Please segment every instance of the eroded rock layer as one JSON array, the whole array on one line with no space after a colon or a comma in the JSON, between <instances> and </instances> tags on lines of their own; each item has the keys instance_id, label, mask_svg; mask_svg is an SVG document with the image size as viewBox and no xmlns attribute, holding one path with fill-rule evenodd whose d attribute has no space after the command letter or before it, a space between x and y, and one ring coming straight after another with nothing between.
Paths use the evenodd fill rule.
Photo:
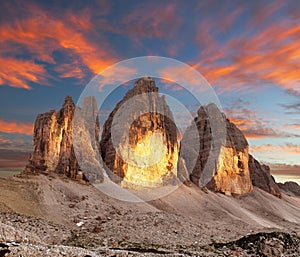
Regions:
<instances>
[{"instance_id":1,"label":"eroded rock layer","mask_svg":"<svg viewBox=\"0 0 300 257\"><path fill-rule=\"evenodd\" d=\"M104 125L100 146L102 157L107 167L109 176L116 182L121 183L122 186L130 188L147 187L157 187L173 181L177 174L178 145L177 144L177 131L176 126L173 121L173 117L164 97L159 96L157 88L153 79L146 77L138 80L134 85L134 88L128 91L124 98L119 102L109 116Z\"/></svg>"}]
</instances>

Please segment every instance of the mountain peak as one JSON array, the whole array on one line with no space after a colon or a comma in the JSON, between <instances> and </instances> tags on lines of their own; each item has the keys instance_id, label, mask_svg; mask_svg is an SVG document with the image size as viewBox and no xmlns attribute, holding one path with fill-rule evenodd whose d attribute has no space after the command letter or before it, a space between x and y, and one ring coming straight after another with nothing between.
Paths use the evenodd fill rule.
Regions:
<instances>
[{"instance_id":1,"label":"mountain peak","mask_svg":"<svg viewBox=\"0 0 300 257\"><path fill-rule=\"evenodd\" d=\"M63 107L68 106L74 106L74 103L72 97L69 95L67 95L64 100Z\"/></svg>"},{"instance_id":2,"label":"mountain peak","mask_svg":"<svg viewBox=\"0 0 300 257\"><path fill-rule=\"evenodd\" d=\"M154 92L158 92L158 88L157 88L154 80L152 77L148 77L146 76L137 80L134 84L133 92L136 94L149 93Z\"/></svg>"}]
</instances>

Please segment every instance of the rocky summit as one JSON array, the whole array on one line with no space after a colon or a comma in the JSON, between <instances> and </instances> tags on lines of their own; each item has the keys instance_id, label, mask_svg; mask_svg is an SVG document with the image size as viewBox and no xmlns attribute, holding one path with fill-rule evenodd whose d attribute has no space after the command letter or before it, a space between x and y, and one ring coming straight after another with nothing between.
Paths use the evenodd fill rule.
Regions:
<instances>
[{"instance_id":1,"label":"rocky summit","mask_svg":"<svg viewBox=\"0 0 300 257\"><path fill-rule=\"evenodd\" d=\"M242 132L219 110L217 106L213 104L208 105L200 107L198 114L191 126L186 131L182 138L181 145L182 152L180 154L185 159L187 167L191 175L191 181L200 186L205 186L214 191L221 192L230 195L240 195L251 192L255 186L278 197L282 197L278 186L270 173L270 169L267 165L262 165L249 154L248 142ZM213 136L211 123L217 120L219 121L223 120L226 135L226 139L220 141L220 137L216 132ZM201 180L205 168L208 168L211 173L211 179L203 184ZM197 135L191 131L195 126L199 134ZM209 157L213 158L209 163ZM222 122L218 125L222 127Z\"/></svg>"},{"instance_id":2,"label":"rocky summit","mask_svg":"<svg viewBox=\"0 0 300 257\"><path fill-rule=\"evenodd\" d=\"M74 125L73 121L75 110L75 104L70 96L66 96L62 108L57 112L54 110L38 115L35 122L34 129L34 152L30 155L28 163L25 168L24 172L43 173L54 173L63 174L68 177L83 181L90 179L95 179L95 176L87 177L87 174L83 174L75 154L73 140L73 135ZM85 125L84 120L92 114L91 106L93 106L95 99L88 97L83 101L83 108L78 108L78 112L82 122L77 122L75 125L77 134L80 133L82 140L77 142L76 143L83 147L85 153L90 153L91 145L87 144L93 140L85 140L83 145L83 140L94 135L96 143L99 141L99 130L100 130L98 118L93 133ZM97 180L102 178L98 175Z\"/></svg>"},{"instance_id":3,"label":"rocky summit","mask_svg":"<svg viewBox=\"0 0 300 257\"><path fill-rule=\"evenodd\" d=\"M222 114L216 105L212 104L205 107L201 107L198 112L198 115L192 125L186 131L183 136L181 145L182 147L182 156L185 160L187 166L191 173L191 179L196 185L209 187L207 188L230 195L233 194L240 195L250 192L253 188L250 177L248 162L248 144L241 131ZM224 120L219 126L224 126L225 137L223 141L218 135L212 133L212 120ZM201 179L206 167L211 173L211 179L205 183ZM193 126L195 126L199 134L191 133ZM214 157L210 161L209 157ZM222 141L217 144L218 140ZM208 115L209 111L211 115Z\"/></svg>"},{"instance_id":4,"label":"rocky summit","mask_svg":"<svg viewBox=\"0 0 300 257\"><path fill-rule=\"evenodd\" d=\"M170 183L176 183L178 154L177 131L173 120L173 116L163 96L159 96L157 88L153 79L148 77L140 78L134 85L134 88L128 91L124 98L119 102L109 116L104 125L100 146L102 157L107 167L107 172L114 181L120 183L124 187L134 188L143 187L155 187Z\"/></svg>"}]
</instances>

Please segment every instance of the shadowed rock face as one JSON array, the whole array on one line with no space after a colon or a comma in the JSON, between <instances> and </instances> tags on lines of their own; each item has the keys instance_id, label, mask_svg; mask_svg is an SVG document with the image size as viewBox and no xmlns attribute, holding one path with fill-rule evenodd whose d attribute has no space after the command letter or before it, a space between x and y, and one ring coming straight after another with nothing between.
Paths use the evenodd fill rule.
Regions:
<instances>
[{"instance_id":1,"label":"shadowed rock face","mask_svg":"<svg viewBox=\"0 0 300 257\"><path fill-rule=\"evenodd\" d=\"M291 193L296 196L300 196L300 186L295 182L290 181L282 183L277 183L278 187L283 190L287 193L289 194Z\"/></svg>"},{"instance_id":2,"label":"shadowed rock face","mask_svg":"<svg viewBox=\"0 0 300 257\"><path fill-rule=\"evenodd\" d=\"M80 180L86 178L83 174L75 155L74 150L74 146L72 141L73 125L73 120L75 109L75 104L70 96L66 96L62 107L58 113L53 110L46 113L38 115L35 122L34 131L34 152L30 155L28 163L24 170L25 172L44 173L49 173L53 172L66 175L68 177ZM95 141L99 142L99 122L96 120L96 127L93 136L95 136ZM83 132L82 136L91 135L89 130L81 122L81 129ZM88 100L86 98L84 108L88 108ZM87 109L82 113L90 113ZM79 130L78 123L76 129ZM85 147L88 147L87 142Z\"/></svg>"},{"instance_id":3,"label":"shadowed rock face","mask_svg":"<svg viewBox=\"0 0 300 257\"><path fill-rule=\"evenodd\" d=\"M267 165L263 165L258 162L252 155L249 155L249 167L252 184L257 187L278 197L281 197L280 189L276 183L273 177L270 173L270 169Z\"/></svg>"},{"instance_id":4,"label":"shadowed rock face","mask_svg":"<svg viewBox=\"0 0 300 257\"><path fill-rule=\"evenodd\" d=\"M142 78L135 83L133 89L129 90L125 96L116 106L109 116L104 125L100 146L102 158L109 169L108 173L113 180L125 187L133 188L142 187L153 187L160 186L174 180L177 175L177 162L178 156L177 133L176 126L173 121L173 117L164 97L159 96L157 88L153 79L149 78Z\"/></svg>"}]
</instances>

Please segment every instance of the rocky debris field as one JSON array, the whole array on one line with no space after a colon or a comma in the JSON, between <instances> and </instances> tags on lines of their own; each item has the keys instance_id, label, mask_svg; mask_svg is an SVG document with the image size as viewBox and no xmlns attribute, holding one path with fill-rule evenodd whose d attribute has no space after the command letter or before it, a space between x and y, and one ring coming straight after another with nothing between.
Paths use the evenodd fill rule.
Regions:
<instances>
[{"instance_id":1,"label":"rocky debris field","mask_svg":"<svg viewBox=\"0 0 300 257\"><path fill-rule=\"evenodd\" d=\"M96 230L92 231L77 229L72 229L38 218L12 213L5 212L0 215L1 219L0 228L0 256L27 257L50 256L54 257L65 256L83 257L94 256L268 256L266 257L296 256L300 256L300 238L296 232L287 233L281 232L271 232L267 233L263 232L250 234L239 239L224 243L215 242L213 239L211 244L185 244L184 241L180 244L166 244L163 239L160 244L151 243L151 239L147 242L131 242L125 238L117 238L110 235L103 236ZM176 237L180 239L180 235L175 231Z\"/></svg>"},{"instance_id":2,"label":"rocky debris field","mask_svg":"<svg viewBox=\"0 0 300 257\"><path fill-rule=\"evenodd\" d=\"M56 176L34 175L22 175L8 179L0 179L0 256L125 256L299 256L299 235L300 231L299 218L299 198L285 196L281 199L259 190L241 198L236 198L201 190L196 187L182 187L165 198L146 203L134 203L122 202L109 197L90 185L84 185L71 180Z\"/></svg>"}]
</instances>

